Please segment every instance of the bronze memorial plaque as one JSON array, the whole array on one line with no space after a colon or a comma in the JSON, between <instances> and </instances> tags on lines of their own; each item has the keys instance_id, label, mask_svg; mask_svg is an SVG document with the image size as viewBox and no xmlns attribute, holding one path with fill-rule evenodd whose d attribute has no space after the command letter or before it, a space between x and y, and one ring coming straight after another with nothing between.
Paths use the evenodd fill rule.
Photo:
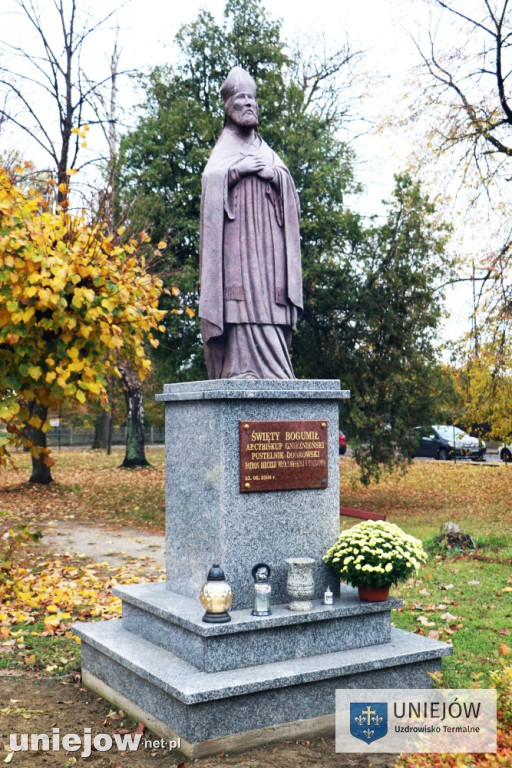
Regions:
<instances>
[{"instance_id":1,"label":"bronze memorial plaque","mask_svg":"<svg viewBox=\"0 0 512 768\"><path fill-rule=\"evenodd\" d=\"M244 493L277 490L308 489L319 489L326 488L328 484L327 421L300 420L300 421L239 421L240 447L240 491Z\"/></svg>"}]
</instances>

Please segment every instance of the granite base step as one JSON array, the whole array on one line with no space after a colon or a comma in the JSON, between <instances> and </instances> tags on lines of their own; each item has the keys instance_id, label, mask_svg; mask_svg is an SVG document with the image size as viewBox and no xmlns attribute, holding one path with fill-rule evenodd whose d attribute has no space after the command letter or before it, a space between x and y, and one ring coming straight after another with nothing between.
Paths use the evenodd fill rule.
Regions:
<instances>
[{"instance_id":1,"label":"granite base step","mask_svg":"<svg viewBox=\"0 0 512 768\"><path fill-rule=\"evenodd\" d=\"M164 739L181 739L181 748L189 757L197 757L221 749L247 748L266 740L289 738L290 732L299 737L324 729L333 730L336 689L365 688L427 688L432 684L428 674L439 670L442 656L452 653L452 647L434 640L392 628L389 642L360 648L283 661L260 664L239 669L208 673L171 653L126 630L120 620L74 625L74 631L82 640L82 670L85 684L135 717L144 720L150 729Z\"/></svg>"},{"instance_id":2,"label":"granite base step","mask_svg":"<svg viewBox=\"0 0 512 768\"><path fill-rule=\"evenodd\" d=\"M272 605L272 615L264 617L253 617L248 609L232 611L230 623L212 625L202 621L204 611L199 602L170 591L163 582L138 584L115 588L114 593L123 600L123 628L180 657L206 672L215 672L260 664L300 658L389 642L391 635L390 610L401 606L401 600L394 597L382 602L360 602L356 589L344 586L332 606L323 605L319 600L313 601L313 609L306 612L291 612L287 605Z\"/></svg>"}]
</instances>

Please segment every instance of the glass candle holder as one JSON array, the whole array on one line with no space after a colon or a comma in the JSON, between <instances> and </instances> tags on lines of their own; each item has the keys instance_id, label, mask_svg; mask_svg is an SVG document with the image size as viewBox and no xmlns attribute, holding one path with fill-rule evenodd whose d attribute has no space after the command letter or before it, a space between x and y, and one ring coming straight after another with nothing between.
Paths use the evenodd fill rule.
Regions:
<instances>
[{"instance_id":1,"label":"glass candle holder","mask_svg":"<svg viewBox=\"0 0 512 768\"><path fill-rule=\"evenodd\" d=\"M228 612L231 606L233 598L233 594L230 586L226 581L224 573L222 569L218 564L214 564L208 573L207 580L203 585L200 592L200 602L205 609L205 613L202 620L207 623L226 623L232 620Z\"/></svg>"},{"instance_id":2,"label":"glass candle holder","mask_svg":"<svg viewBox=\"0 0 512 768\"><path fill-rule=\"evenodd\" d=\"M254 604L252 612L252 616L266 616L271 615L270 599L271 593L271 587L269 583L269 578L271 570L267 564L263 563L257 563L252 570L252 574L254 581Z\"/></svg>"}]
</instances>

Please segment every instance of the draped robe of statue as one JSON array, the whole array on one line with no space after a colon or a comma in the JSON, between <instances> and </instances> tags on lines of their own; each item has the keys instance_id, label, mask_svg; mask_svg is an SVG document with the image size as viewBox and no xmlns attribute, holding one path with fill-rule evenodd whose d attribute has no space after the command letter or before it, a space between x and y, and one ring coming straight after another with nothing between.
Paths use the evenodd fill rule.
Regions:
<instances>
[{"instance_id":1,"label":"draped robe of statue","mask_svg":"<svg viewBox=\"0 0 512 768\"><path fill-rule=\"evenodd\" d=\"M302 310L302 286L299 233L299 201L291 175L281 160L256 132L252 143L225 126L204 171L201 207L200 255L201 283L199 312L209 378L262 378L281 379L294 378L289 352L292 333ZM275 172L273 181L266 181L254 174L240 175L236 165L248 155L257 155Z\"/></svg>"}]
</instances>

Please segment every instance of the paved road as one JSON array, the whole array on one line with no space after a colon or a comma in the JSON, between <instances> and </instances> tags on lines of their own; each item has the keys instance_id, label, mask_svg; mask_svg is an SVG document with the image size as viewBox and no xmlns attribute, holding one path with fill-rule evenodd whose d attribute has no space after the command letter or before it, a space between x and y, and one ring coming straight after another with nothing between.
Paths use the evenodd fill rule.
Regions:
<instances>
[{"instance_id":1,"label":"paved road","mask_svg":"<svg viewBox=\"0 0 512 768\"><path fill-rule=\"evenodd\" d=\"M79 554L94 558L94 562L107 562L111 565L122 565L131 559L142 560L147 560L148 567L153 565L157 568L165 564L165 536L131 530L127 528L116 530L103 527L62 522L56 522L45 526L43 531L44 537L42 541L42 547L54 554Z\"/></svg>"},{"instance_id":2,"label":"paved road","mask_svg":"<svg viewBox=\"0 0 512 768\"><path fill-rule=\"evenodd\" d=\"M506 464L500 460L497 454L491 453L486 455L483 461L472 461L471 459L465 458L463 459L457 458L457 463L463 464L467 464L473 466L506 466ZM436 459L424 457L416 457L414 461L437 461ZM453 463L453 460L450 461Z\"/></svg>"}]
</instances>

